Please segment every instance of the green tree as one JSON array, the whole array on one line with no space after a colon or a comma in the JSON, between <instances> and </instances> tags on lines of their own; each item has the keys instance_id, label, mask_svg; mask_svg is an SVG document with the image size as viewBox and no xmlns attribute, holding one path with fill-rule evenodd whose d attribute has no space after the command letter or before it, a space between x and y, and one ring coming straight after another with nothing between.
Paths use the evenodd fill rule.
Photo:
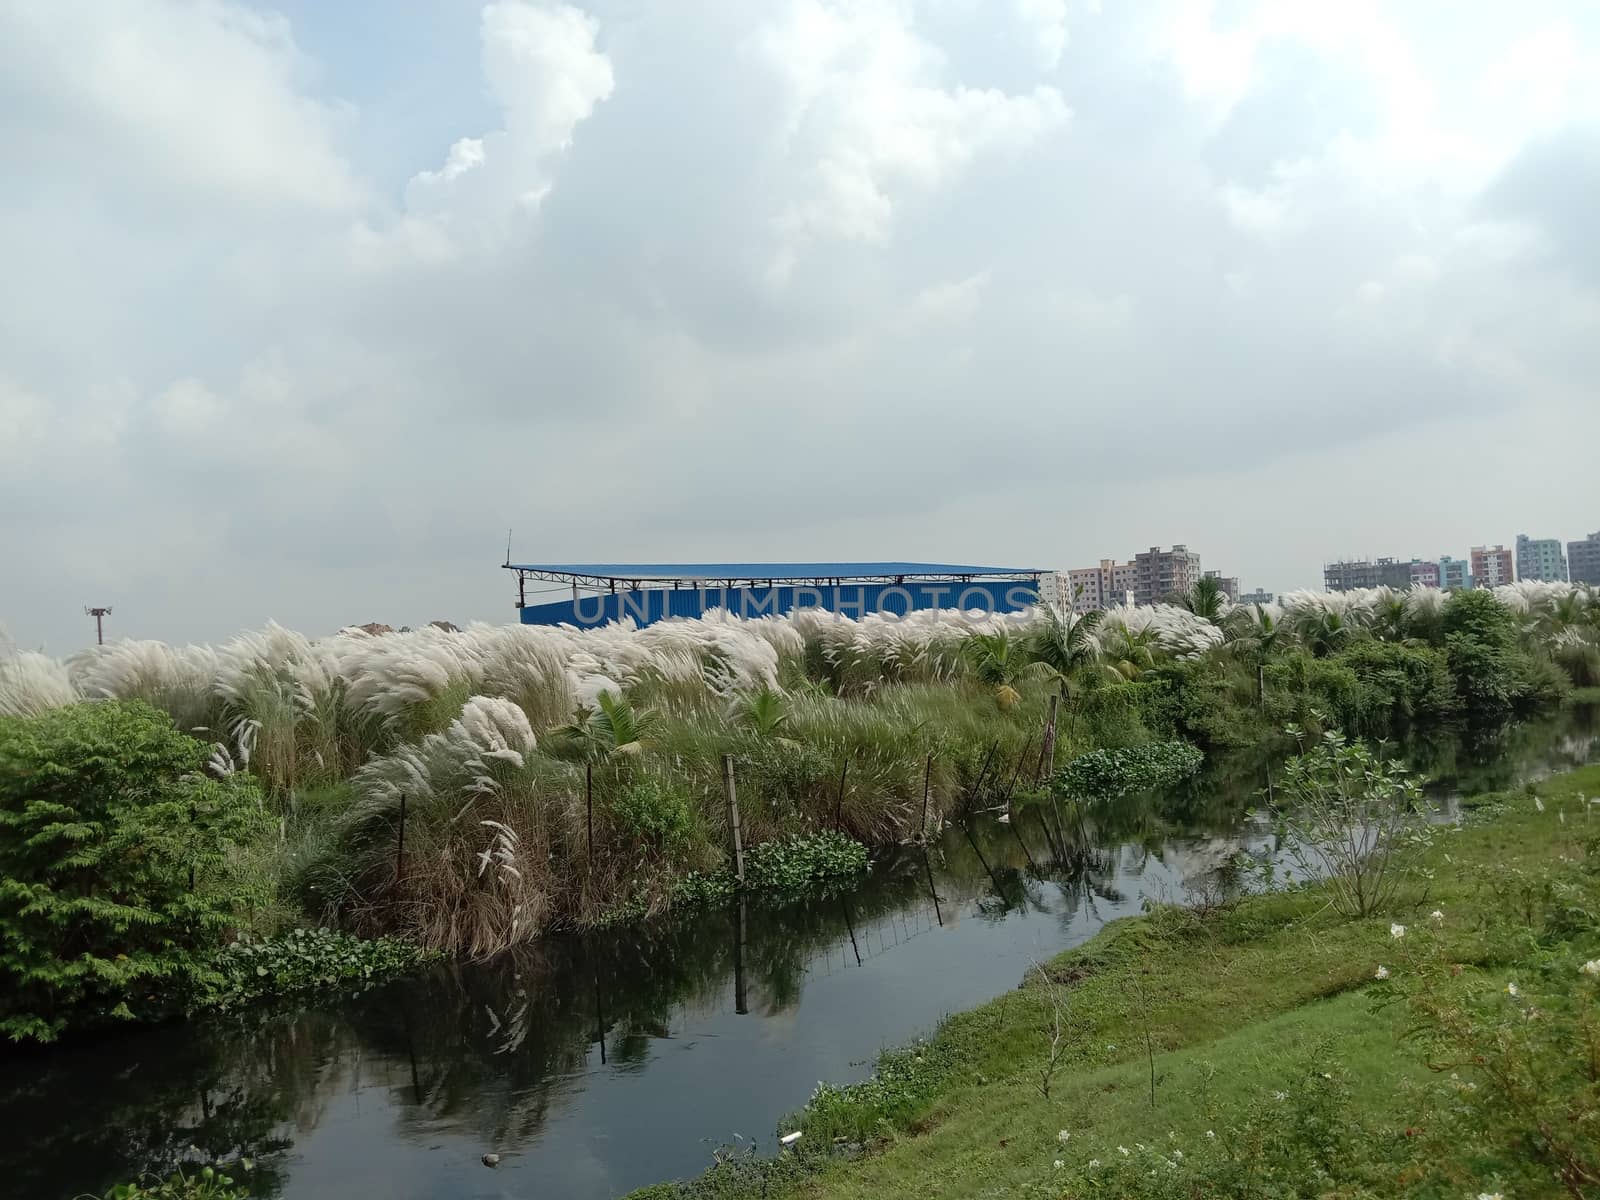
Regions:
<instances>
[{"instance_id":1,"label":"green tree","mask_svg":"<svg viewBox=\"0 0 1600 1200\"><path fill-rule=\"evenodd\" d=\"M1464 712L1469 718L1480 721L1499 721L1508 718L1526 694L1529 663L1518 647L1518 627L1516 617L1487 590L1456 592L1445 609L1441 627L1450 670Z\"/></svg>"},{"instance_id":2,"label":"green tree","mask_svg":"<svg viewBox=\"0 0 1600 1200\"><path fill-rule=\"evenodd\" d=\"M741 726L764 739L784 738L788 736L790 721L783 693L769 686L765 686L742 694L734 701L733 715Z\"/></svg>"},{"instance_id":3,"label":"green tree","mask_svg":"<svg viewBox=\"0 0 1600 1200\"><path fill-rule=\"evenodd\" d=\"M209 747L179 732L167 716L141 702L97 702L63 707L35 717L0 719L0 1031L14 1040L52 1041L70 1025L153 1016L173 1008L220 979L209 959L246 899L226 867L231 853L268 825L257 789L241 776L215 780L199 775Z\"/></svg>"},{"instance_id":4,"label":"green tree","mask_svg":"<svg viewBox=\"0 0 1600 1200\"><path fill-rule=\"evenodd\" d=\"M1149 627L1135 632L1120 624L1113 623L1109 628L1102 652L1104 663L1124 681L1135 682L1154 667L1159 646L1155 630Z\"/></svg>"},{"instance_id":5,"label":"green tree","mask_svg":"<svg viewBox=\"0 0 1600 1200\"><path fill-rule=\"evenodd\" d=\"M1061 699L1070 703L1073 688L1079 681L1097 676L1103 670L1097 633L1103 614L1097 610L1080 615L1047 605L1042 608L1043 618L1029 645L1030 669L1050 677L1058 688ZM1053 770L1057 727L1053 719L1046 724L1040 758L1041 770ZM1068 735L1075 726L1075 709Z\"/></svg>"},{"instance_id":6,"label":"green tree","mask_svg":"<svg viewBox=\"0 0 1600 1200\"><path fill-rule=\"evenodd\" d=\"M1021 698L1014 685L1028 664L1025 649L1016 642L1004 628L992 632L977 632L967 636L962 645L962 651L972 673L979 681L993 689L996 702L1002 711L1008 711Z\"/></svg>"},{"instance_id":7,"label":"green tree","mask_svg":"<svg viewBox=\"0 0 1600 1200\"><path fill-rule=\"evenodd\" d=\"M1353 617L1337 611L1313 610L1302 614L1296 625L1296 634L1301 643L1317 657L1325 657L1342 649L1358 636L1361 631L1360 623Z\"/></svg>"},{"instance_id":8,"label":"green tree","mask_svg":"<svg viewBox=\"0 0 1600 1200\"><path fill-rule=\"evenodd\" d=\"M608 759L637 757L653 742L659 727L659 716L650 708L638 708L615 692L603 691L597 696L597 708L579 707L571 722L556 731L555 738L557 745L568 757L592 764Z\"/></svg>"},{"instance_id":9,"label":"green tree","mask_svg":"<svg viewBox=\"0 0 1600 1200\"><path fill-rule=\"evenodd\" d=\"M1212 576L1201 576L1181 598L1182 606L1201 618L1214 624L1220 624L1227 606L1227 599L1218 580Z\"/></svg>"}]
</instances>

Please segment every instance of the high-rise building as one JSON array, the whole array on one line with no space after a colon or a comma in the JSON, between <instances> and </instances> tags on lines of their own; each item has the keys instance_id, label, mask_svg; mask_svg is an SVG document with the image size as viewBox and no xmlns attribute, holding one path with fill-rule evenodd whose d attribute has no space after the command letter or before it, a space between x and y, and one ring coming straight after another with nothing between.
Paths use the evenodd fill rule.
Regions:
<instances>
[{"instance_id":1,"label":"high-rise building","mask_svg":"<svg viewBox=\"0 0 1600 1200\"><path fill-rule=\"evenodd\" d=\"M1135 602L1140 605L1157 604L1173 593L1187 593L1201 576L1201 559L1198 553L1188 551L1184 544L1174 544L1170 550L1164 552L1158 547L1151 547L1149 551L1136 554L1134 561L1134 584Z\"/></svg>"},{"instance_id":2,"label":"high-rise building","mask_svg":"<svg viewBox=\"0 0 1600 1200\"><path fill-rule=\"evenodd\" d=\"M1324 567L1324 584L1327 591L1347 591L1384 586L1403 590L1411 585L1411 563L1397 560L1390 556L1375 560L1350 560L1328 563Z\"/></svg>"},{"instance_id":3,"label":"high-rise building","mask_svg":"<svg viewBox=\"0 0 1600 1200\"><path fill-rule=\"evenodd\" d=\"M1439 585L1444 591L1466 590L1474 586L1468 562L1446 555L1441 557L1438 565L1439 573Z\"/></svg>"},{"instance_id":4,"label":"high-rise building","mask_svg":"<svg viewBox=\"0 0 1600 1200\"><path fill-rule=\"evenodd\" d=\"M1119 563L1111 559L1103 559L1097 567L1072 569L1066 573L1069 602L1075 611L1082 613L1128 604L1128 594L1134 590L1135 568L1133 562Z\"/></svg>"},{"instance_id":5,"label":"high-rise building","mask_svg":"<svg viewBox=\"0 0 1600 1200\"><path fill-rule=\"evenodd\" d=\"M1515 561L1517 578L1522 579L1550 581L1566 581L1568 577L1567 560L1560 541L1556 539L1534 539L1524 534L1518 534L1515 543Z\"/></svg>"},{"instance_id":6,"label":"high-rise building","mask_svg":"<svg viewBox=\"0 0 1600 1200\"><path fill-rule=\"evenodd\" d=\"M1440 567L1438 563L1417 559L1413 559L1410 564L1410 586L1415 587L1436 588L1440 587Z\"/></svg>"},{"instance_id":7,"label":"high-rise building","mask_svg":"<svg viewBox=\"0 0 1600 1200\"><path fill-rule=\"evenodd\" d=\"M1497 544L1492 550L1482 546L1472 547L1470 551L1471 570L1474 588L1492 588L1515 581L1515 560L1513 552Z\"/></svg>"},{"instance_id":8,"label":"high-rise building","mask_svg":"<svg viewBox=\"0 0 1600 1200\"><path fill-rule=\"evenodd\" d=\"M1584 583L1592 585L1600 585L1600 532L1594 532L1581 541L1572 541L1567 543L1568 577L1572 583Z\"/></svg>"},{"instance_id":9,"label":"high-rise building","mask_svg":"<svg viewBox=\"0 0 1600 1200\"><path fill-rule=\"evenodd\" d=\"M1238 577L1226 577L1215 571L1204 571L1203 577L1217 581L1219 589L1230 603L1238 603L1240 587Z\"/></svg>"},{"instance_id":10,"label":"high-rise building","mask_svg":"<svg viewBox=\"0 0 1600 1200\"><path fill-rule=\"evenodd\" d=\"M1261 589L1250 592L1242 593L1237 600L1240 604L1250 606L1272 604L1275 594Z\"/></svg>"}]
</instances>

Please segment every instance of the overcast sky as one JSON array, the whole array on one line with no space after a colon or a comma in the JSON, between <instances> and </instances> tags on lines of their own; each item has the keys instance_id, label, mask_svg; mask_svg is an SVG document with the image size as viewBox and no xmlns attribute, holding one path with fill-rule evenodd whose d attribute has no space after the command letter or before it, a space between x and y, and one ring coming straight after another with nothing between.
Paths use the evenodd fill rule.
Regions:
<instances>
[{"instance_id":1,"label":"overcast sky","mask_svg":"<svg viewBox=\"0 0 1600 1200\"><path fill-rule=\"evenodd\" d=\"M1366 553L1435 556L1528 533L1570 539L1600 527L1600 9L1593 4L1087 3L1082 0L608 0L477 3L0 0L0 623L21 646L68 653L93 637L84 604L112 604L114 634L211 641L270 619L315 633L359 621L512 620L506 529L517 561L901 558L1066 567L1180 540L1251 588L1315 585L1323 558Z\"/></svg>"}]
</instances>

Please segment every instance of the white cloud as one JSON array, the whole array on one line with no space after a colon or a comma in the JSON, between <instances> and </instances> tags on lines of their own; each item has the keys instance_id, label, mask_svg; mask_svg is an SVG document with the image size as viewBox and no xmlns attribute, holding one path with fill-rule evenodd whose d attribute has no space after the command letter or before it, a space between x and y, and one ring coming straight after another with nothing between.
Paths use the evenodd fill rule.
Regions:
<instances>
[{"instance_id":1,"label":"white cloud","mask_svg":"<svg viewBox=\"0 0 1600 1200\"><path fill-rule=\"evenodd\" d=\"M764 28L752 42L756 53L781 80L785 91L779 150L798 173L797 193L777 222L787 241L817 237L881 244L890 236L899 195L935 190L953 180L981 154L1022 150L1065 124L1070 114L1059 89L1045 85L1017 94L947 82L945 53L918 34L910 6L885 0L840 4L819 0L789 0L783 17Z\"/></svg>"},{"instance_id":2,"label":"white cloud","mask_svg":"<svg viewBox=\"0 0 1600 1200\"><path fill-rule=\"evenodd\" d=\"M1058 66L1068 41L1067 8L1066 0L1012 0L1016 16L1034 45L1038 64L1042 69L1053 70Z\"/></svg>"},{"instance_id":3,"label":"white cloud","mask_svg":"<svg viewBox=\"0 0 1600 1200\"><path fill-rule=\"evenodd\" d=\"M284 18L223 0L178 4L149 0L127 0L112 11L91 0L18 0L0 7L0 36L8 78L3 88L21 107L0 118L0 150L9 161L27 157L38 170L70 161L116 175L119 186L172 193L220 196L246 207L281 204L344 211L361 202L361 190L338 146L346 119L343 107L309 97L302 86L307 67ZM75 137L61 142L49 132L56 122L71 122Z\"/></svg>"},{"instance_id":4,"label":"white cloud","mask_svg":"<svg viewBox=\"0 0 1600 1200\"><path fill-rule=\"evenodd\" d=\"M492 240L505 232L504 224L519 213L537 210L553 183L557 158L570 146L575 131L613 91L615 81L611 60L596 47L600 27L595 19L568 4L501 0L484 7L480 26L482 65L486 84L502 114L503 128L479 138L466 137L455 142L440 170L418 172L406 189L406 204L410 213L433 216L454 230L474 230Z\"/></svg>"}]
</instances>

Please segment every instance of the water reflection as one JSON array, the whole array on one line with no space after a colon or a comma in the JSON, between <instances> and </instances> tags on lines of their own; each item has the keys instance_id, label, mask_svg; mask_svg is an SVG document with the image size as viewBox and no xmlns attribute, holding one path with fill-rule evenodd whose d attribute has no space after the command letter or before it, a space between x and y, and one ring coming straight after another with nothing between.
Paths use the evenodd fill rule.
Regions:
<instances>
[{"instance_id":1,"label":"water reflection","mask_svg":"<svg viewBox=\"0 0 1600 1200\"><path fill-rule=\"evenodd\" d=\"M0 1174L10 1195L64 1198L191 1157L259 1156L257 1195L437 1197L529 1195L600 1197L702 1169L715 1146L739 1135L767 1139L784 1113L803 1103L817 1081L861 1078L877 1052L1016 984L1031 962L1086 939L1105 921L1137 911L1146 897L1176 899L1243 849L1275 854L1270 828L1246 817L1271 778L1261 761L1218 762L1174 791L1072 816L1035 808L949 830L932 848L905 847L851 895L779 911L739 907L693 923L594 939L552 939L485 964L445 964L417 979L316 1008L138 1032L0 1060ZM1469 750L1439 738L1401 748L1435 777L1441 794L1497 789L1595 758L1598 726L1593 711L1555 725L1517 727ZM478 1163L487 1150L503 1156L494 1172Z\"/></svg>"}]
</instances>

